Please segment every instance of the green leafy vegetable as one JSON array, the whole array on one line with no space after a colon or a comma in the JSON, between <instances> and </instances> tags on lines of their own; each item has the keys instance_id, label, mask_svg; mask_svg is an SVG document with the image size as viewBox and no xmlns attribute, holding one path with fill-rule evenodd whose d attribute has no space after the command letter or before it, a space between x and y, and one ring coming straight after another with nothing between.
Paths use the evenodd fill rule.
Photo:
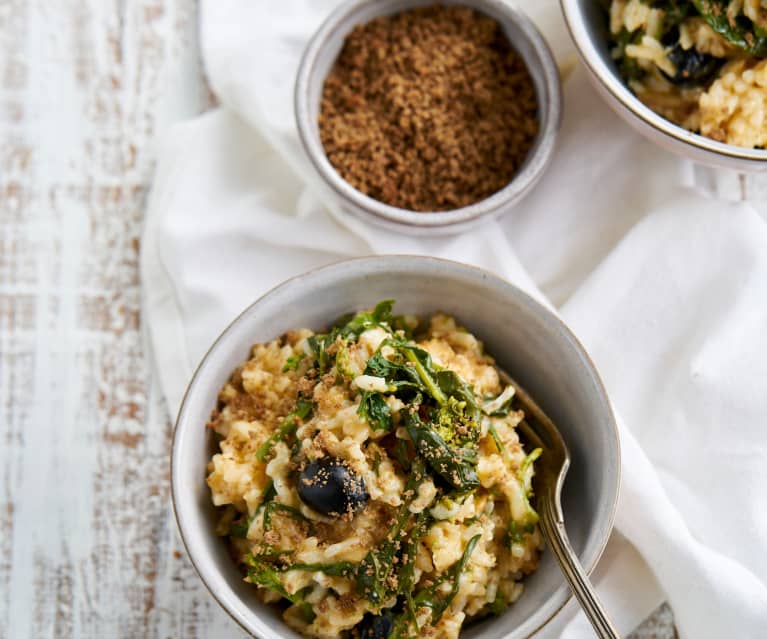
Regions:
<instances>
[{"instance_id":1,"label":"green leafy vegetable","mask_svg":"<svg viewBox=\"0 0 767 639\"><path fill-rule=\"evenodd\" d=\"M427 409L421 413L427 415L434 429L446 443L452 446L476 448L480 434L480 426L476 417L477 411L468 406L466 402L450 395L445 405L435 409Z\"/></svg>"},{"instance_id":2,"label":"green leafy vegetable","mask_svg":"<svg viewBox=\"0 0 767 639\"><path fill-rule=\"evenodd\" d=\"M357 414L361 417L365 418L373 430L390 431L393 427L393 419L391 410L384 397L381 393L375 392L364 391L361 396L359 408Z\"/></svg>"},{"instance_id":3,"label":"green leafy vegetable","mask_svg":"<svg viewBox=\"0 0 767 639\"><path fill-rule=\"evenodd\" d=\"M357 312L340 330L340 334L345 337L354 336L358 336L370 328L379 327L390 322L392 318L392 309L394 304L394 300L385 300L378 303L371 312Z\"/></svg>"},{"instance_id":4,"label":"green leafy vegetable","mask_svg":"<svg viewBox=\"0 0 767 639\"><path fill-rule=\"evenodd\" d=\"M431 608L429 625L436 625L457 594L460 586L460 577L465 569L469 559L482 535L477 534L468 542L460 559L447 571L445 575L435 582L431 587L420 590L413 599L412 605L414 610L424 607ZM416 625L409 610L406 610L395 619L394 628L389 639L401 639L412 635L406 634L411 624ZM452 582L450 592L444 597L439 596L439 589L445 582ZM420 636L420 629L416 627L417 636Z\"/></svg>"},{"instance_id":5,"label":"green leafy vegetable","mask_svg":"<svg viewBox=\"0 0 767 639\"><path fill-rule=\"evenodd\" d=\"M238 521L232 524L229 534L234 537L243 539L247 537L247 533L254 519L259 513L276 495L273 480L271 478L262 493L261 500L253 516L249 517L244 516Z\"/></svg>"},{"instance_id":6,"label":"green leafy vegetable","mask_svg":"<svg viewBox=\"0 0 767 639\"><path fill-rule=\"evenodd\" d=\"M397 315L399 316L393 316L389 322L389 324L393 331L401 333L406 339L410 339L413 337L414 331L418 328L419 322L417 317L413 316Z\"/></svg>"},{"instance_id":7,"label":"green leafy vegetable","mask_svg":"<svg viewBox=\"0 0 767 639\"><path fill-rule=\"evenodd\" d=\"M405 596L407 607L411 620L415 623L416 613L416 609L413 594L414 588L416 584L415 575L415 562L418 550L418 546L422 538L426 533L433 520L427 510L425 510L418 514L415 524L409 535L409 539L402 555L402 560L397 582L398 584L397 588L399 593Z\"/></svg>"},{"instance_id":8,"label":"green leafy vegetable","mask_svg":"<svg viewBox=\"0 0 767 639\"><path fill-rule=\"evenodd\" d=\"M398 362L386 359L380 349L368 360L364 374L386 379L388 385L393 388L395 393L403 389L411 389L416 391L425 390L418 374L412 366L408 366L403 362ZM388 339L381 346L388 345Z\"/></svg>"},{"instance_id":9,"label":"green leafy vegetable","mask_svg":"<svg viewBox=\"0 0 767 639\"><path fill-rule=\"evenodd\" d=\"M249 580L253 583L278 594L290 602L299 606L303 615L307 622L311 622L315 616L311 604L303 600L307 589L305 589L294 594L288 593L281 582L278 571L268 564L250 555L247 560L248 564L247 572Z\"/></svg>"},{"instance_id":10,"label":"green leafy vegetable","mask_svg":"<svg viewBox=\"0 0 767 639\"><path fill-rule=\"evenodd\" d=\"M260 561L267 561L272 562L276 560L285 561L285 557L292 555L296 552L291 549L284 549L270 548L253 555L253 559Z\"/></svg>"},{"instance_id":11,"label":"green leafy vegetable","mask_svg":"<svg viewBox=\"0 0 767 639\"><path fill-rule=\"evenodd\" d=\"M542 452L542 448L536 448L529 454L525 458L520 466L518 474L522 491L522 495L525 505L525 514L523 519L518 523L524 526L530 526L536 524L540 517L530 503L529 498L533 495L532 483L532 479L534 471L533 465L535 460L541 456Z\"/></svg>"},{"instance_id":12,"label":"green leafy vegetable","mask_svg":"<svg viewBox=\"0 0 767 639\"><path fill-rule=\"evenodd\" d=\"M339 345L336 352L342 353L348 341L358 338L362 333L371 328L381 327L391 333L388 323L393 319L391 313L394 302L393 300L385 300L378 303L372 311L363 311L343 317L326 333L316 334L308 338L307 342L315 358L316 363L320 375L325 374L335 362L335 356L330 354L331 346L339 340ZM348 376L350 372L346 363L342 360L339 371Z\"/></svg>"},{"instance_id":13,"label":"green leafy vegetable","mask_svg":"<svg viewBox=\"0 0 767 639\"><path fill-rule=\"evenodd\" d=\"M443 404L447 402L447 397L440 387L436 379L436 373L430 355L422 349L415 347L408 347L400 346L400 350L405 356L408 361L415 369L426 391L436 400L438 404Z\"/></svg>"},{"instance_id":14,"label":"green leafy vegetable","mask_svg":"<svg viewBox=\"0 0 767 639\"><path fill-rule=\"evenodd\" d=\"M664 34L668 33L672 29L680 24L686 18L695 12L695 10L690 0L663 0L650 3L655 8L663 9L663 25L662 29Z\"/></svg>"},{"instance_id":15,"label":"green leafy vegetable","mask_svg":"<svg viewBox=\"0 0 767 639\"><path fill-rule=\"evenodd\" d=\"M348 343L344 340L337 340L337 345L338 343L335 359L335 366L338 373L349 381L353 380L356 375L352 367L351 355L348 347Z\"/></svg>"},{"instance_id":16,"label":"green leafy vegetable","mask_svg":"<svg viewBox=\"0 0 767 639\"><path fill-rule=\"evenodd\" d=\"M385 554L389 554L386 548L377 552L372 551L364 558L357 572L357 589L359 593L375 604L379 604L383 602L387 596L386 587L386 580L391 569L391 565L387 564L383 564L379 555ZM394 553L392 549L391 555L393 559Z\"/></svg>"},{"instance_id":17,"label":"green leafy vegetable","mask_svg":"<svg viewBox=\"0 0 767 639\"><path fill-rule=\"evenodd\" d=\"M229 534L233 537L241 539L245 539L251 523L252 523L252 518L244 517L231 525L230 529Z\"/></svg>"},{"instance_id":18,"label":"green leafy vegetable","mask_svg":"<svg viewBox=\"0 0 767 639\"><path fill-rule=\"evenodd\" d=\"M432 594L446 581L452 581L452 586L450 592L444 599L432 600L425 598L420 602L415 602L428 606L432 609L431 625L436 624L439 620L444 612L449 606L457 594L460 586L460 577L465 568L468 561L482 534L477 534L470 539L459 561L454 564L448 571L445 577L439 580L432 588Z\"/></svg>"},{"instance_id":19,"label":"green leafy vegetable","mask_svg":"<svg viewBox=\"0 0 767 639\"><path fill-rule=\"evenodd\" d=\"M265 461L275 444L294 434L300 422L306 419L312 411L313 406L312 402L304 399L299 399L295 408L281 423L267 440L260 446L256 452L256 456L259 461Z\"/></svg>"},{"instance_id":20,"label":"green leafy vegetable","mask_svg":"<svg viewBox=\"0 0 767 639\"><path fill-rule=\"evenodd\" d=\"M471 421L478 422L480 418L481 410L475 394L471 386L465 382L454 372L450 370L439 370L436 375L436 379L440 388L449 399L454 399L463 404L462 411Z\"/></svg>"},{"instance_id":21,"label":"green leafy vegetable","mask_svg":"<svg viewBox=\"0 0 767 639\"><path fill-rule=\"evenodd\" d=\"M403 471L408 472L411 465L411 460L410 449L406 440L397 438L393 453L396 459Z\"/></svg>"},{"instance_id":22,"label":"green leafy vegetable","mask_svg":"<svg viewBox=\"0 0 767 639\"><path fill-rule=\"evenodd\" d=\"M630 32L624 27L618 34L612 37L617 48L614 54L620 72L623 77L628 80L637 80L641 78L645 75L645 71L640 67L636 59L626 55L625 50L628 45L640 43L645 31L641 29Z\"/></svg>"},{"instance_id":23,"label":"green leafy vegetable","mask_svg":"<svg viewBox=\"0 0 767 639\"><path fill-rule=\"evenodd\" d=\"M276 490L273 479L270 479L263 492L261 500L256 510L256 515L270 502L276 497Z\"/></svg>"},{"instance_id":24,"label":"green leafy vegetable","mask_svg":"<svg viewBox=\"0 0 767 639\"><path fill-rule=\"evenodd\" d=\"M410 405L403 411L403 421L418 453L429 466L455 488L462 491L472 490L480 485L476 472L480 409L472 388L453 372L436 366L427 351L396 338L391 338L384 341L379 350L368 361L365 374L384 378L397 394ZM383 350L387 346L395 351L391 358L384 357ZM428 405L432 399L436 406Z\"/></svg>"},{"instance_id":25,"label":"green leafy vegetable","mask_svg":"<svg viewBox=\"0 0 767 639\"><path fill-rule=\"evenodd\" d=\"M285 589L280 579L279 574L273 567L259 560L252 555L248 556L248 576L250 581L278 594L294 604L301 599L298 596L289 594Z\"/></svg>"},{"instance_id":26,"label":"green leafy vegetable","mask_svg":"<svg viewBox=\"0 0 767 639\"><path fill-rule=\"evenodd\" d=\"M303 514L297 509L279 502L271 501L264 507L263 522L264 531L271 528L272 521L272 515L276 512L284 514L298 521L307 521Z\"/></svg>"},{"instance_id":27,"label":"green leafy vegetable","mask_svg":"<svg viewBox=\"0 0 767 639\"><path fill-rule=\"evenodd\" d=\"M389 582L389 576L394 569L394 558L399 552L401 545L401 534L412 517L409 508L416 496L418 487L425 477L425 470L422 462L416 462L413 466L404 491L409 497L405 499L399 508L394 524L383 542L369 552L357 568L356 573L357 590L359 594L366 597L370 601L375 604L381 603L386 599L392 589Z\"/></svg>"},{"instance_id":28,"label":"green leafy vegetable","mask_svg":"<svg viewBox=\"0 0 767 639\"><path fill-rule=\"evenodd\" d=\"M512 408L513 401L515 397L515 388L510 385L503 390L501 394L494 398L490 398L482 403L482 412L489 416L498 417L503 417L508 415Z\"/></svg>"},{"instance_id":29,"label":"green leafy vegetable","mask_svg":"<svg viewBox=\"0 0 767 639\"><path fill-rule=\"evenodd\" d=\"M478 621L484 618L492 616L499 616L506 610L509 604L508 603L500 592L500 590L493 601L485 605L472 621Z\"/></svg>"},{"instance_id":30,"label":"green leafy vegetable","mask_svg":"<svg viewBox=\"0 0 767 639\"><path fill-rule=\"evenodd\" d=\"M514 521L511 521L508 527L505 536L506 545L510 546L517 543L522 543L526 535L533 533L535 529L535 524L527 523L529 524L520 524Z\"/></svg>"},{"instance_id":31,"label":"green leafy vegetable","mask_svg":"<svg viewBox=\"0 0 767 639\"><path fill-rule=\"evenodd\" d=\"M286 363L283 368L281 372L286 372L290 371L297 370L302 360L306 357L306 353L298 353L300 354L295 354L288 357Z\"/></svg>"},{"instance_id":32,"label":"green leafy vegetable","mask_svg":"<svg viewBox=\"0 0 767 639\"><path fill-rule=\"evenodd\" d=\"M533 463L541 456L543 452L541 448L536 448L525 457L520 466L519 472L522 480L525 493L529 496L532 492Z\"/></svg>"},{"instance_id":33,"label":"green leafy vegetable","mask_svg":"<svg viewBox=\"0 0 767 639\"><path fill-rule=\"evenodd\" d=\"M767 32L756 25L746 16L742 14L735 16L728 15L727 7L729 3L725 0L692 0L695 7L703 18L714 31L718 33L733 45L752 55L760 58L767 56Z\"/></svg>"},{"instance_id":34,"label":"green leafy vegetable","mask_svg":"<svg viewBox=\"0 0 767 639\"><path fill-rule=\"evenodd\" d=\"M287 564L281 568L284 571L296 570L308 572L322 572L327 575L331 576L346 577L352 576L355 572L358 566L351 562L337 562L335 563L291 564Z\"/></svg>"},{"instance_id":35,"label":"green leafy vegetable","mask_svg":"<svg viewBox=\"0 0 767 639\"><path fill-rule=\"evenodd\" d=\"M396 392L404 389L418 391L432 398L440 405L445 404L450 394L469 400L475 405L474 393L451 371L445 371L438 368L427 351L394 336L384 341L378 351L369 359L364 374L385 378L388 384ZM394 353L391 359L386 358L381 350L386 347L393 349Z\"/></svg>"},{"instance_id":36,"label":"green leafy vegetable","mask_svg":"<svg viewBox=\"0 0 767 639\"><path fill-rule=\"evenodd\" d=\"M494 442L500 453L505 453L505 448L494 426L491 422L488 426L488 432L491 436Z\"/></svg>"},{"instance_id":37,"label":"green leafy vegetable","mask_svg":"<svg viewBox=\"0 0 767 639\"><path fill-rule=\"evenodd\" d=\"M432 425L422 420L418 410L407 410L405 414L404 423L418 453L432 469L454 488L462 492L466 492L478 488L480 484L476 471L477 463L477 452L476 448L452 446L448 445Z\"/></svg>"},{"instance_id":38,"label":"green leafy vegetable","mask_svg":"<svg viewBox=\"0 0 767 639\"><path fill-rule=\"evenodd\" d=\"M338 335L337 330L330 333L324 334L315 334L308 338L307 342L314 355L320 375L322 375L328 370L330 357L327 352L331 345L335 342Z\"/></svg>"}]
</instances>

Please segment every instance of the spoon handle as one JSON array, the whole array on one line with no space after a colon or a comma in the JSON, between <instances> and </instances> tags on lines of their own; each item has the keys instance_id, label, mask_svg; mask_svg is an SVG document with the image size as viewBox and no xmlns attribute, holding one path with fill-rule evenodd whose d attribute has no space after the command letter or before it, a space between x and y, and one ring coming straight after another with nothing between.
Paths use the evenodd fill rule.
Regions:
<instances>
[{"instance_id":1,"label":"spoon handle","mask_svg":"<svg viewBox=\"0 0 767 639\"><path fill-rule=\"evenodd\" d=\"M571 546L566 533L561 512L553 499L546 499L542 514L540 524L544 535L559 564L561 569L573 592L593 627L597 636L601 639L621 639L620 635L614 626L597 595L595 590Z\"/></svg>"}]
</instances>

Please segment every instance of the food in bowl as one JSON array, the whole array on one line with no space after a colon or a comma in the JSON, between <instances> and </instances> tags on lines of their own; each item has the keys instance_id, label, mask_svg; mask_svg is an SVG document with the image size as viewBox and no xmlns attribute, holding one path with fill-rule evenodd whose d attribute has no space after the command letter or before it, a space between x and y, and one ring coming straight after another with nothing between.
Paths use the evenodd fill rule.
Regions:
<instances>
[{"instance_id":1,"label":"food in bowl","mask_svg":"<svg viewBox=\"0 0 767 639\"><path fill-rule=\"evenodd\" d=\"M477 203L507 186L525 161L538 133L538 106L534 83L522 57L516 52L497 21L469 7L434 5L378 17L356 26L346 38L342 49L324 84L319 115L319 134L328 160L342 178L360 192L385 204L411 211L428 212L453 210Z\"/></svg>"},{"instance_id":2,"label":"food in bowl","mask_svg":"<svg viewBox=\"0 0 767 639\"><path fill-rule=\"evenodd\" d=\"M219 392L219 404L207 424L221 436L220 449L210 460L207 480L214 504L222 509L217 532L228 539L233 557L264 602L282 605L284 621L297 632L314 637L457 637L465 623L500 613L522 594L522 579L536 569L543 543L531 502L533 473L540 449L526 451L514 429L525 417L515 404L515 388L504 384L495 363L479 341L447 315L437 314L426 320L392 314L392 301L383 301L370 311L357 312L320 335L307 329L293 330L270 342L255 345L250 356Z\"/></svg>"},{"instance_id":3,"label":"food in bowl","mask_svg":"<svg viewBox=\"0 0 767 639\"><path fill-rule=\"evenodd\" d=\"M611 0L609 11L609 26L613 56L623 77L640 100L660 115L685 128L721 142L743 147L760 148L767 146L767 2L760 0Z\"/></svg>"}]
</instances>

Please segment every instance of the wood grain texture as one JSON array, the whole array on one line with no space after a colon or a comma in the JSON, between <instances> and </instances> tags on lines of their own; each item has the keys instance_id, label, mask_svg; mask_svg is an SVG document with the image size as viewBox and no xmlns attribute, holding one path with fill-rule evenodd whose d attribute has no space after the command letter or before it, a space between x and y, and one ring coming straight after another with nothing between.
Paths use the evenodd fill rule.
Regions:
<instances>
[{"instance_id":1,"label":"wood grain texture","mask_svg":"<svg viewBox=\"0 0 767 639\"><path fill-rule=\"evenodd\" d=\"M0 443L0 638L232 638L244 636L204 590L181 548L169 504L168 459L171 427L150 372L151 364L141 329L138 259L143 210L153 171L157 139L169 124L209 108L212 99L203 79L197 41L197 8L194 0L0 0ZM633 636L637 639L671 639L674 635L670 611L663 608ZM767 181L748 183L764 196Z\"/></svg>"},{"instance_id":2,"label":"wood grain texture","mask_svg":"<svg viewBox=\"0 0 767 639\"><path fill-rule=\"evenodd\" d=\"M168 456L170 427L152 394L149 365L140 328L139 239L147 190L153 171L157 136L172 122L207 109L210 96L202 78L197 43L197 7L191 0L78 0L55 2L0 1L0 323L0 427L2 431L0 506L0 635L7 637L201 637L231 626L201 588L178 547L168 501Z\"/></svg>"}]
</instances>

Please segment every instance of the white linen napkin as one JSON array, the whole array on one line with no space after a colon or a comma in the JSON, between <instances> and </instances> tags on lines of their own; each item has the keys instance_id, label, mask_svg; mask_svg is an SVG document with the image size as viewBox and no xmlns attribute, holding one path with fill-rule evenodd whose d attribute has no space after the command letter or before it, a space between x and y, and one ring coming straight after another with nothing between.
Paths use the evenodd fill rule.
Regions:
<instances>
[{"instance_id":1,"label":"white linen napkin","mask_svg":"<svg viewBox=\"0 0 767 639\"><path fill-rule=\"evenodd\" d=\"M201 10L203 53L210 80L223 106L194 120L175 126L164 141L147 214L142 256L144 310L158 377L171 414L175 416L186 384L203 353L228 322L248 304L278 282L310 268L348 256L392 252L440 256L475 264L500 274L558 309L594 358L621 418L623 481L615 532L593 578L621 631L628 632L665 598L672 605L681 639L767 638L767 224L749 205L711 200L689 187L692 168L635 135L600 102L579 68L565 84L565 118L555 160L535 192L505 218L454 238L418 239L387 232L348 218L316 195L314 176L299 147L292 113L292 88L299 57L309 37L338 0L282 0L278 3L237 0L203 0ZM540 26L561 61L572 53L555 0L518 2ZM594 636L573 602L539 636L571 639Z\"/></svg>"}]
</instances>

